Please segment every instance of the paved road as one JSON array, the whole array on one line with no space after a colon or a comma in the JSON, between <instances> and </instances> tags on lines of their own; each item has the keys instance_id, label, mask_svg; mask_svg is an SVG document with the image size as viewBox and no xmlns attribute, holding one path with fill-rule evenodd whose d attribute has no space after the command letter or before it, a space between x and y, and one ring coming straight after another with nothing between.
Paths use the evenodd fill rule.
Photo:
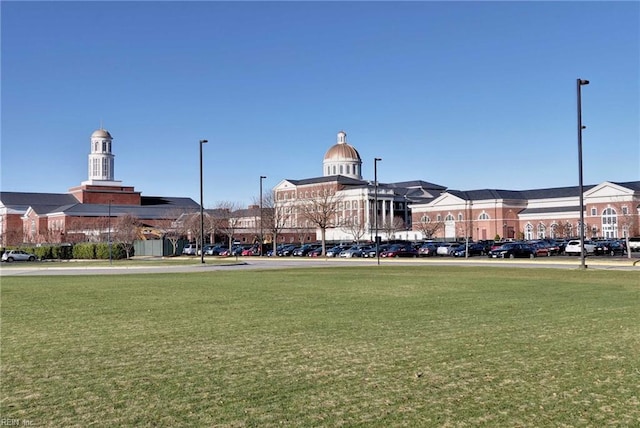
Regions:
<instances>
[{"instance_id":1,"label":"paved road","mask_svg":"<svg viewBox=\"0 0 640 428\"><path fill-rule=\"evenodd\" d=\"M182 265L173 264L169 261L165 264L160 265L156 263L145 265L145 261L141 259L139 265L119 266L117 262L112 266L73 266L75 262L56 262L16 263L0 267L0 277L21 276L84 275L131 274L163 273L170 272L176 273L201 272L224 270L274 269L308 267L328 268L340 266L377 266L377 259L293 258L252 258L243 258L224 264L213 263ZM459 266L487 266L535 268L580 269L580 259L576 257L556 257L531 259L501 260L494 260L483 257L464 259L432 257L434 258L402 259L381 259L379 264L384 266L401 265L424 266L448 265ZM593 257L587 258L586 262L588 269L623 270L640 271L640 257L634 255L633 259L625 258Z\"/></svg>"}]
</instances>

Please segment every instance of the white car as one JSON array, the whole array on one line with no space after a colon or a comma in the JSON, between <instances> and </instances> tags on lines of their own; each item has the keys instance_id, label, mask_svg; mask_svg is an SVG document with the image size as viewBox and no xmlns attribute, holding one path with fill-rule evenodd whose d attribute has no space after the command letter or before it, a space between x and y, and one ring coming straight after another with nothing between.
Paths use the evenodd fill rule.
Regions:
<instances>
[{"instance_id":1,"label":"white car","mask_svg":"<svg viewBox=\"0 0 640 428\"><path fill-rule=\"evenodd\" d=\"M565 249L565 255L580 255L581 253L580 240L572 240L567 243ZM584 241L585 255L595 254L596 244L591 241L586 240Z\"/></svg>"},{"instance_id":2,"label":"white car","mask_svg":"<svg viewBox=\"0 0 640 428\"><path fill-rule=\"evenodd\" d=\"M443 243L438 246L436 250L436 254L440 256L452 256L455 251L459 248L460 244L456 243Z\"/></svg>"},{"instance_id":3,"label":"white car","mask_svg":"<svg viewBox=\"0 0 640 428\"><path fill-rule=\"evenodd\" d=\"M27 253L21 250L11 250L2 254L1 260L10 263L16 261L35 261L37 257L33 254Z\"/></svg>"},{"instance_id":4,"label":"white car","mask_svg":"<svg viewBox=\"0 0 640 428\"><path fill-rule=\"evenodd\" d=\"M196 251L197 245L195 244L188 244L186 245L185 245L182 251L182 254L185 255L196 255Z\"/></svg>"}]
</instances>

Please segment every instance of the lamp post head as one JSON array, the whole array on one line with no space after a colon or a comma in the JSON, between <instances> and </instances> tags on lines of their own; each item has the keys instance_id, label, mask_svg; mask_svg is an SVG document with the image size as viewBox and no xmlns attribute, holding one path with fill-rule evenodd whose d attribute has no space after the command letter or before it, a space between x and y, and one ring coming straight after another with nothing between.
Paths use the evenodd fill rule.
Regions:
<instances>
[{"instance_id":1,"label":"lamp post head","mask_svg":"<svg viewBox=\"0 0 640 428\"><path fill-rule=\"evenodd\" d=\"M260 176L260 179L265 179L268 177L264 176Z\"/></svg>"},{"instance_id":2,"label":"lamp post head","mask_svg":"<svg viewBox=\"0 0 640 428\"><path fill-rule=\"evenodd\" d=\"M200 144L207 143L208 143L208 140L204 139L202 140L200 140Z\"/></svg>"},{"instance_id":3,"label":"lamp post head","mask_svg":"<svg viewBox=\"0 0 640 428\"><path fill-rule=\"evenodd\" d=\"M578 78L579 84L580 85L587 85L589 84L589 80L579 79Z\"/></svg>"},{"instance_id":4,"label":"lamp post head","mask_svg":"<svg viewBox=\"0 0 640 428\"><path fill-rule=\"evenodd\" d=\"M374 158L374 160L375 162L380 161L382 161L382 159L380 158Z\"/></svg>"}]
</instances>

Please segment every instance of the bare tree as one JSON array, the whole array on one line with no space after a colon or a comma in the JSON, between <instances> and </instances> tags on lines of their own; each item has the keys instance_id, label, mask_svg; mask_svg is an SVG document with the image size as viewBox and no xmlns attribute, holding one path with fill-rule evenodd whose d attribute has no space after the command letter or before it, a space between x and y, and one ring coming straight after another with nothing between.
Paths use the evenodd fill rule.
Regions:
<instances>
[{"instance_id":1,"label":"bare tree","mask_svg":"<svg viewBox=\"0 0 640 428\"><path fill-rule=\"evenodd\" d=\"M241 219L233 214L240 209L240 205L234 202L226 201L218 204L216 208L220 214L219 218L220 222L218 224L219 229L228 239L229 250L231 251L233 244L234 236L239 228Z\"/></svg>"},{"instance_id":2,"label":"bare tree","mask_svg":"<svg viewBox=\"0 0 640 428\"><path fill-rule=\"evenodd\" d=\"M311 197L301 199L300 203L297 207L302 220L319 228L321 232L322 254L326 254L326 229L336 227L339 204L342 200L341 196L337 195L336 190L333 186L322 185L315 189L311 193Z\"/></svg>"},{"instance_id":3,"label":"bare tree","mask_svg":"<svg viewBox=\"0 0 640 428\"><path fill-rule=\"evenodd\" d=\"M125 250L127 258L129 258L134 245L134 241L139 237L140 220L135 216L129 213L128 213L118 218L115 225L115 232L114 234L117 241L122 244Z\"/></svg>"},{"instance_id":4,"label":"bare tree","mask_svg":"<svg viewBox=\"0 0 640 428\"><path fill-rule=\"evenodd\" d=\"M346 233L350 234L353 238L356 243L358 243L365 236L366 232L365 224L356 217L348 217L341 220L339 227Z\"/></svg>"},{"instance_id":5,"label":"bare tree","mask_svg":"<svg viewBox=\"0 0 640 428\"><path fill-rule=\"evenodd\" d=\"M416 225L416 227L425 237L425 239L432 239L438 231L444 227L444 222L440 221L433 222L428 216L423 216L420 220Z\"/></svg>"},{"instance_id":6,"label":"bare tree","mask_svg":"<svg viewBox=\"0 0 640 428\"><path fill-rule=\"evenodd\" d=\"M290 206L277 205L275 202L275 193L272 192L263 198L263 207L262 222L265 232L272 236L273 248L273 254L275 255L277 251L277 237L285 227L292 215L292 207Z\"/></svg>"},{"instance_id":7,"label":"bare tree","mask_svg":"<svg viewBox=\"0 0 640 428\"><path fill-rule=\"evenodd\" d=\"M405 223L402 217L397 216L392 218L388 217L383 221L381 223L379 219L380 228L385 234L388 240L393 238L396 232L405 229Z\"/></svg>"},{"instance_id":8,"label":"bare tree","mask_svg":"<svg viewBox=\"0 0 640 428\"><path fill-rule=\"evenodd\" d=\"M563 238L568 238L572 237L573 231L573 226L569 221L565 221L565 222L558 223L557 228L558 232L560 233Z\"/></svg>"},{"instance_id":9,"label":"bare tree","mask_svg":"<svg viewBox=\"0 0 640 428\"><path fill-rule=\"evenodd\" d=\"M167 211L164 215L165 218L158 222L158 226L164 234L164 237L171 243L173 251L172 250L172 255L176 255L179 240L187 236L188 234L187 222L185 222L185 218L194 216L193 212L185 213L184 209L174 208Z\"/></svg>"}]
</instances>

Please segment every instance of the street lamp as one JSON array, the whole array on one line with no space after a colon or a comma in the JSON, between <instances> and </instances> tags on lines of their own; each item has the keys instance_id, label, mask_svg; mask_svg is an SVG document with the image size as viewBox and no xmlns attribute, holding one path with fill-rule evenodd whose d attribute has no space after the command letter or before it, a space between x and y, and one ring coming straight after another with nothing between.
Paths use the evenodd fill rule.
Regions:
<instances>
[{"instance_id":1,"label":"street lamp","mask_svg":"<svg viewBox=\"0 0 640 428\"><path fill-rule=\"evenodd\" d=\"M377 167L377 162L383 160L380 158L374 158L374 213L375 235L377 260L378 266L380 263L379 242L378 229L378 190Z\"/></svg>"},{"instance_id":2,"label":"street lamp","mask_svg":"<svg viewBox=\"0 0 640 428\"><path fill-rule=\"evenodd\" d=\"M204 219L203 196L203 144L208 142L208 140L204 139L199 141L200 155L200 227L200 243L201 263L205 263L204 258L204 248L203 250L204 242Z\"/></svg>"},{"instance_id":3,"label":"street lamp","mask_svg":"<svg viewBox=\"0 0 640 428\"><path fill-rule=\"evenodd\" d=\"M578 129L578 155L579 177L579 191L580 227L579 227L581 251L581 269L586 269L585 258L584 235L585 230L584 227L584 199L583 195L584 191L583 186L583 174L582 151L582 130L587 127L582 125L581 98L581 86L590 84L588 80L577 78L577 107Z\"/></svg>"},{"instance_id":4,"label":"street lamp","mask_svg":"<svg viewBox=\"0 0 640 428\"><path fill-rule=\"evenodd\" d=\"M268 177L264 176L260 176L260 197L259 202L260 230L260 257L261 255L262 257L264 248L263 243L263 188L263 179L265 179Z\"/></svg>"},{"instance_id":5,"label":"street lamp","mask_svg":"<svg viewBox=\"0 0 640 428\"><path fill-rule=\"evenodd\" d=\"M110 200L109 199L108 210L108 236L109 256L109 263L111 266L112 262L112 253L111 232L111 205L112 201Z\"/></svg>"}]
</instances>

